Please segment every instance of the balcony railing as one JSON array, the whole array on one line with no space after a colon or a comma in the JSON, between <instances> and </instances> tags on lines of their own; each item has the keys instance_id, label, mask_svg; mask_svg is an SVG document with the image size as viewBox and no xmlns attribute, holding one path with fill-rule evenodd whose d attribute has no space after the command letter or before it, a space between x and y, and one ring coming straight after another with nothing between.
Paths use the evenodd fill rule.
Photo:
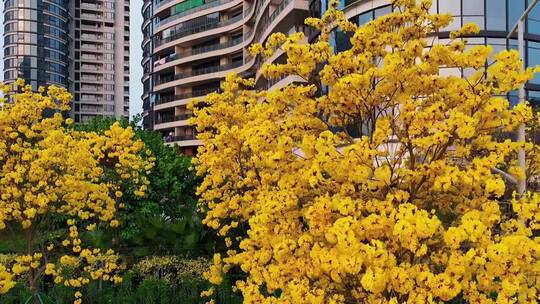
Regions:
<instances>
[{"instance_id":1,"label":"balcony railing","mask_svg":"<svg viewBox=\"0 0 540 304\"><path fill-rule=\"evenodd\" d=\"M82 65L81 66L81 70L95 71L99 71L103 69L102 68L98 66Z\"/></svg>"},{"instance_id":2,"label":"balcony railing","mask_svg":"<svg viewBox=\"0 0 540 304\"><path fill-rule=\"evenodd\" d=\"M291 0L283 0L281 4L270 14L268 22L269 23L273 22L280 13L293 1Z\"/></svg>"},{"instance_id":3,"label":"balcony railing","mask_svg":"<svg viewBox=\"0 0 540 304\"><path fill-rule=\"evenodd\" d=\"M175 121L174 116L164 116L160 117L156 118L156 119L155 123L157 124L166 123L170 122Z\"/></svg>"},{"instance_id":4,"label":"balcony railing","mask_svg":"<svg viewBox=\"0 0 540 304\"><path fill-rule=\"evenodd\" d=\"M186 114L182 114L173 116L168 116L158 117L156 120L156 124L166 123L178 121L183 121L188 119L192 117L192 114L190 113L184 113Z\"/></svg>"},{"instance_id":5,"label":"balcony railing","mask_svg":"<svg viewBox=\"0 0 540 304\"><path fill-rule=\"evenodd\" d=\"M80 107L80 111L83 112L89 113L96 112L102 112L103 110L104 109L100 106L87 106L85 105Z\"/></svg>"},{"instance_id":6,"label":"balcony railing","mask_svg":"<svg viewBox=\"0 0 540 304\"><path fill-rule=\"evenodd\" d=\"M89 81L94 82L101 81L101 78L85 77L81 77L81 80L84 81Z\"/></svg>"},{"instance_id":7,"label":"balcony railing","mask_svg":"<svg viewBox=\"0 0 540 304\"><path fill-rule=\"evenodd\" d=\"M81 14L81 17L89 19L102 19L102 15L94 14Z\"/></svg>"},{"instance_id":8,"label":"balcony railing","mask_svg":"<svg viewBox=\"0 0 540 304\"><path fill-rule=\"evenodd\" d=\"M174 14L161 20L155 19L155 27L161 26L179 18L192 14L196 12L215 7L230 2L230 0L211 0L206 3L200 6L194 7L190 9Z\"/></svg>"},{"instance_id":9,"label":"balcony railing","mask_svg":"<svg viewBox=\"0 0 540 304\"><path fill-rule=\"evenodd\" d=\"M205 24L192 26L181 30L172 35L165 38L156 39L155 43L157 47L161 45L178 39L186 36L198 33L217 28L226 26L242 19L242 15L237 16L230 19L216 22L210 22Z\"/></svg>"},{"instance_id":10,"label":"balcony railing","mask_svg":"<svg viewBox=\"0 0 540 304\"><path fill-rule=\"evenodd\" d=\"M91 87L81 86L81 91L92 92L102 91L101 90L101 88L97 87Z\"/></svg>"},{"instance_id":11,"label":"balcony railing","mask_svg":"<svg viewBox=\"0 0 540 304\"><path fill-rule=\"evenodd\" d=\"M93 26L89 25L85 25L81 24L81 28L82 30L97 31L101 31L102 29L102 27L98 25Z\"/></svg>"},{"instance_id":12,"label":"balcony railing","mask_svg":"<svg viewBox=\"0 0 540 304\"><path fill-rule=\"evenodd\" d=\"M260 18L259 25L258 23L257 28L265 28L279 16L292 1L293 0L284 0L279 5L270 15L268 7L265 10ZM247 41L255 34L256 34L252 41L253 42L258 42L259 38L263 31L255 31L254 27L244 34L244 40ZM256 14L258 14L259 8L258 6Z\"/></svg>"},{"instance_id":13,"label":"balcony railing","mask_svg":"<svg viewBox=\"0 0 540 304\"><path fill-rule=\"evenodd\" d=\"M171 102L176 100L180 100L184 99L193 98L204 96L214 92L220 92L220 88L214 87L215 88L210 88L202 90L197 90L190 93L180 94L176 95L162 96L156 101L156 105Z\"/></svg>"},{"instance_id":14,"label":"balcony railing","mask_svg":"<svg viewBox=\"0 0 540 304\"><path fill-rule=\"evenodd\" d=\"M165 142L169 142L167 143L179 141L193 140L197 139L195 134L191 134L189 135L171 136L169 136L165 137Z\"/></svg>"},{"instance_id":15,"label":"balcony railing","mask_svg":"<svg viewBox=\"0 0 540 304\"><path fill-rule=\"evenodd\" d=\"M86 34L82 34L81 37L83 39L89 39L98 40L102 38L98 35Z\"/></svg>"},{"instance_id":16,"label":"balcony railing","mask_svg":"<svg viewBox=\"0 0 540 304\"><path fill-rule=\"evenodd\" d=\"M100 9L104 6L101 5L98 5L93 3L81 2L81 6L82 8L95 9Z\"/></svg>"},{"instance_id":17,"label":"balcony railing","mask_svg":"<svg viewBox=\"0 0 540 304\"><path fill-rule=\"evenodd\" d=\"M86 44L81 44L81 49L97 50L101 50L102 48L102 47L98 45Z\"/></svg>"},{"instance_id":18,"label":"balcony railing","mask_svg":"<svg viewBox=\"0 0 540 304\"><path fill-rule=\"evenodd\" d=\"M158 8L172 1L173 0L163 0L161 1L155 1L155 5L157 9Z\"/></svg>"},{"instance_id":19,"label":"balcony railing","mask_svg":"<svg viewBox=\"0 0 540 304\"><path fill-rule=\"evenodd\" d=\"M226 48L234 46L239 44L243 41L242 37L240 37L224 43L198 47L196 48L190 49L182 53L181 52L181 56L190 56L208 52L212 51Z\"/></svg>"},{"instance_id":20,"label":"balcony railing","mask_svg":"<svg viewBox=\"0 0 540 304\"><path fill-rule=\"evenodd\" d=\"M190 77L218 72L224 71L239 67L243 65L243 62L239 62L234 62L230 64L214 66L193 70L180 73L173 75L169 75L161 77L156 81L157 85L173 81Z\"/></svg>"},{"instance_id":21,"label":"balcony railing","mask_svg":"<svg viewBox=\"0 0 540 304\"><path fill-rule=\"evenodd\" d=\"M168 62L170 62L178 59L213 51L222 49L234 46L239 44L243 41L242 37L223 43L217 44L199 47L191 49L188 49L179 53L170 55L170 56L163 58L159 60L154 63L155 66L159 66Z\"/></svg>"},{"instance_id":22,"label":"balcony railing","mask_svg":"<svg viewBox=\"0 0 540 304\"><path fill-rule=\"evenodd\" d=\"M85 55L81 55L81 59L86 60L93 60L97 61L101 60L101 57L99 56L93 56Z\"/></svg>"},{"instance_id":23,"label":"balcony railing","mask_svg":"<svg viewBox=\"0 0 540 304\"><path fill-rule=\"evenodd\" d=\"M101 102L104 100L101 98L97 98L98 97L94 98L81 98L80 100L83 102Z\"/></svg>"}]
</instances>

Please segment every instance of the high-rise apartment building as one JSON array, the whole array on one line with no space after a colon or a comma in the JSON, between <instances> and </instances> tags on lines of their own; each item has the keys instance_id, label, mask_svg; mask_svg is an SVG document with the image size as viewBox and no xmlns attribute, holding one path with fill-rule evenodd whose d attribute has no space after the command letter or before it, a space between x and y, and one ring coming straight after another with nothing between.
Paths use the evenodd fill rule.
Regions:
<instances>
[{"instance_id":1,"label":"high-rise apartment building","mask_svg":"<svg viewBox=\"0 0 540 304\"><path fill-rule=\"evenodd\" d=\"M39 86L57 85L69 88L69 47L70 43L69 30L70 17L67 0L38 1L34 0L6 0L4 4L4 82L9 83L13 82L18 78L23 78L35 88Z\"/></svg>"},{"instance_id":2,"label":"high-rise apartment building","mask_svg":"<svg viewBox=\"0 0 540 304\"><path fill-rule=\"evenodd\" d=\"M193 128L187 124L191 114L185 105L194 97L204 98L206 94L219 90L220 83L226 75L233 71L242 75L256 77L258 87L280 86L291 79L268 82L260 75L259 69L261 62L249 56L247 49L252 43L265 41L272 32L290 33L304 30L304 19L308 16L309 2L304 0L163 0L145 0L142 11L144 17L143 30L143 79L144 93L143 98L144 126L162 133L168 143L179 145L185 154L192 155L201 143L197 138ZM285 59L283 53L279 52L269 60L276 62Z\"/></svg>"},{"instance_id":3,"label":"high-rise apartment building","mask_svg":"<svg viewBox=\"0 0 540 304\"><path fill-rule=\"evenodd\" d=\"M96 116L129 117L129 0L71 0L75 3L71 6L73 18L72 35L74 39L72 54L74 64L72 69L74 86L73 91L75 95L74 114L75 122L84 122Z\"/></svg>"},{"instance_id":4,"label":"high-rise apartment building","mask_svg":"<svg viewBox=\"0 0 540 304\"><path fill-rule=\"evenodd\" d=\"M223 0L145 0L142 11L145 20L143 26L144 39L143 43L144 93L143 98L144 126L161 132L169 143L181 145L185 154L193 154L199 142L192 128L186 123L191 114L185 106L193 97L201 97L210 92L218 90L220 82L226 74L233 71L257 78L257 86L264 88L275 87L290 83L292 79L283 79L269 83L261 77L257 67L261 65L248 55L247 48L251 43L264 41L270 33L279 31L286 33L305 30L302 26L304 18L308 15L320 16L327 8L328 0ZM476 22L482 30L477 36L468 38L469 44L490 44L496 52L509 48L517 48L517 39L506 39L508 33L531 0L433 0L432 13L451 13L456 19L445 31L437 33L436 40L441 43L448 42L451 32L470 22ZM391 0L341 0L340 7L351 21L359 25L392 12ZM525 60L528 66L540 65L540 4L529 15L525 36L527 49ZM537 76L526 85L529 100L540 107L540 76ZM332 46L337 52L350 48L349 36L337 30L333 34ZM466 76L467 72L449 68L440 70L445 73ZM281 52L269 59L276 62L285 59ZM509 95L510 101L517 102L517 92Z\"/></svg>"},{"instance_id":5,"label":"high-rise apartment building","mask_svg":"<svg viewBox=\"0 0 540 304\"><path fill-rule=\"evenodd\" d=\"M76 122L85 122L97 116L125 118L129 115L129 0L6 0L5 8L4 82L9 83L23 77L36 88L41 85L47 86L53 84L68 88L75 95L71 114Z\"/></svg>"},{"instance_id":6,"label":"high-rise apartment building","mask_svg":"<svg viewBox=\"0 0 540 304\"><path fill-rule=\"evenodd\" d=\"M511 30L532 0L432 0L431 13L451 14L454 18L453 22L445 29L437 34L436 41L443 44L450 42L450 32L459 29L467 23L476 23L480 28L480 33L467 39L469 45L491 45L495 54L506 49L518 49L517 33L511 39L507 39L508 34ZM345 0L341 4L346 17L352 22L361 25L386 14L392 12L391 0ZM540 65L540 4L531 11L526 23L525 40L526 40L525 63L529 66ZM526 84L527 97L533 106L540 108L540 75L538 75ZM348 37L340 31L334 31L334 50L341 51L348 49L350 45ZM467 76L468 71L462 71L456 68L443 68L440 72L460 76ZM514 104L518 102L518 92L516 91L508 96L510 101Z\"/></svg>"}]
</instances>

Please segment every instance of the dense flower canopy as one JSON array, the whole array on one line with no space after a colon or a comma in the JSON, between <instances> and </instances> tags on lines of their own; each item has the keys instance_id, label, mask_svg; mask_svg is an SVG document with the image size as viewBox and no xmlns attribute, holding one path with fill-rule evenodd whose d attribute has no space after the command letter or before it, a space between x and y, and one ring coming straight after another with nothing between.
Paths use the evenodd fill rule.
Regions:
<instances>
[{"instance_id":1,"label":"dense flower canopy","mask_svg":"<svg viewBox=\"0 0 540 304\"><path fill-rule=\"evenodd\" d=\"M218 284L226 272L244 272L248 277L236 283L247 303L428 303L461 299L469 303L537 303L540 291L540 193L532 191L521 197L514 196L515 181L538 175L539 147L531 142L515 142L502 136L523 124L538 125L538 118L526 103L511 108L506 95L530 79L537 68L523 70L518 53L510 50L493 55L491 46L468 46L463 37L477 32L477 25L468 25L452 35L449 44L438 44L432 33L442 31L453 19L447 15L429 15L430 1L394 0L395 11L359 27L347 21L334 2L322 19L308 19L307 23L320 31L319 40L304 44L304 33L273 35L266 44L252 46L252 52L268 58L279 49L288 56L284 64L263 64L263 74L270 79L296 74L306 81L270 91L253 91L254 81L230 75L222 85L223 93L206 96L203 107L194 106L199 137L204 143L197 158L198 172L205 179L200 187L201 207L207 211L205 223L225 237L230 249L225 256L216 255L212 269L206 274L212 283ZM351 34L351 49L334 55L329 42L330 33L336 26ZM523 173L517 165L517 151L520 147L526 149L530 170Z\"/></svg>"},{"instance_id":2,"label":"dense flower canopy","mask_svg":"<svg viewBox=\"0 0 540 304\"><path fill-rule=\"evenodd\" d=\"M26 252L17 256L9 265L0 265L0 293L5 293L15 285L15 280L21 276L27 277L30 287L35 290L39 277L43 275L53 275L55 283L78 288L86 284L92 279L101 279L119 282L117 256L111 251L87 248L82 244L80 230L92 230L99 226L116 227L119 223L115 216L118 209L122 207L121 198L124 191L128 190L144 196L147 182L145 175L153 167L153 158L144 149L144 143L133 138L133 131L129 127L125 129L116 124L102 135L91 132L77 131L69 127L72 119L64 119L61 113L69 109L71 95L63 89L52 86L46 90L42 88L36 93L21 80L14 85L19 89L12 92L12 85L2 85L0 89L10 100L2 100L0 118L0 230L13 232L22 231L27 245ZM62 235L47 235L51 218L65 219L66 232ZM128 180L128 189L119 187L120 180ZM81 295L78 291L76 297L79 303Z\"/></svg>"}]
</instances>

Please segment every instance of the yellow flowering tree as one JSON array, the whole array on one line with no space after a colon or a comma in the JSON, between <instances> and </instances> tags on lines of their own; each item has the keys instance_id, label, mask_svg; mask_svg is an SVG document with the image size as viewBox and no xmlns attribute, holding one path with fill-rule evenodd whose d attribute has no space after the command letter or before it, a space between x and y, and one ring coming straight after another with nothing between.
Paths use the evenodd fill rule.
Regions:
<instances>
[{"instance_id":1,"label":"yellow flowering tree","mask_svg":"<svg viewBox=\"0 0 540 304\"><path fill-rule=\"evenodd\" d=\"M336 1L321 19L309 19L305 22L321 32L317 41L305 44L304 33L274 34L264 45L253 45L252 52L268 58L279 49L287 55L284 63L262 65L263 75L269 79L298 75L303 81L270 91L252 89L255 82L230 75L222 85L223 93L207 95L203 106L193 105L196 117L193 121L204 143L196 160L198 172L205 179L200 187L201 207L207 211L205 224L217 230L231 248L227 253L214 256L214 264L205 276L213 283L218 285L226 273L245 273L246 279L235 282L246 303L435 303L455 301L474 303L537 303L540 293L540 193L531 191L522 197L514 196L516 181L527 176L517 165L517 150L523 147L527 150L530 163L538 160L538 147L531 142L514 142L499 135L513 131L522 123L539 124L530 107L524 104L511 108L505 95L530 79L539 68L522 70L519 55L514 50L493 54L490 46L468 46L464 37L478 32L478 27L470 24L452 34L449 44L438 44L433 34L445 28L453 18L448 15L429 15L430 0L393 0L394 11L363 26L351 24L336 7ZM334 55L328 37L337 28L350 34L351 49Z\"/></svg>"},{"instance_id":2,"label":"yellow flowering tree","mask_svg":"<svg viewBox=\"0 0 540 304\"><path fill-rule=\"evenodd\" d=\"M139 195L144 195L147 182L146 175L153 165L153 157L145 152L143 142L134 139L132 129L115 124L102 135L91 132L77 131L69 127L72 119L64 119L61 113L68 110L71 96L66 90L52 86L46 90L42 88L36 93L20 79L15 85L16 92L8 85L1 85L0 89L10 100L2 100L0 115L0 229L4 233L12 232L23 234L26 245L26 251L18 254L8 263L0 264L0 294L8 292L15 285L17 280L26 280L37 304L40 279L46 275L52 276L55 283L75 288L75 303L80 303L82 295L79 289L90 281L98 279L120 283L118 256L111 250L104 251L84 246L81 235L83 231L90 231L100 226L115 227L120 224L115 218L118 209L122 208L121 197L125 187ZM65 223L65 233L49 235L51 218L62 219ZM131 183L120 183L129 179Z\"/></svg>"}]
</instances>

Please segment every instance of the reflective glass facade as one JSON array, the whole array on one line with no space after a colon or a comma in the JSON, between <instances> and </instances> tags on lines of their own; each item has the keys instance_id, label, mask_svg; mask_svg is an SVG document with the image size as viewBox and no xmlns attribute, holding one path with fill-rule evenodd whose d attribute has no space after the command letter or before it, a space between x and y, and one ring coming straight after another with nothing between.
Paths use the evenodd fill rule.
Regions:
<instances>
[{"instance_id":1,"label":"reflective glass facade","mask_svg":"<svg viewBox=\"0 0 540 304\"><path fill-rule=\"evenodd\" d=\"M52 84L69 88L68 74L69 41L69 23L68 0L8 0L4 2L5 7L4 12L5 19L4 24L4 80L7 84L19 78L23 78L35 88Z\"/></svg>"},{"instance_id":2,"label":"reflective glass facade","mask_svg":"<svg viewBox=\"0 0 540 304\"><path fill-rule=\"evenodd\" d=\"M23 78L36 89L40 86L57 85L67 88L73 93L72 116L76 123L85 122L97 116L123 118L129 118L129 44L130 0L4 0L4 81L9 84L19 78Z\"/></svg>"},{"instance_id":3,"label":"reflective glass facade","mask_svg":"<svg viewBox=\"0 0 540 304\"><path fill-rule=\"evenodd\" d=\"M469 44L485 44L493 46L495 54L505 49L517 49L517 34L511 39L506 39L508 33L522 14L527 6L533 0L433 0L432 13L449 13L454 16L454 20L439 36L442 42L449 37L450 32L459 28L467 23L473 22L479 25L481 31L477 37L468 38ZM525 34L526 44L525 60L528 66L540 65L540 3L531 12L527 21ZM391 12L392 8L389 4L371 9L350 17L351 21L357 24L364 24L378 17ZM534 106L540 107L540 75L538 75L526 85L529 99ZM348 48L348 39L343 33L337 32L334 35L334 50L341 51ZM356 5L367 1L353 1L345 0L345 12ZM517 102L517 92L508 96L512 102Z\"/></svg>"}]
</instances>

